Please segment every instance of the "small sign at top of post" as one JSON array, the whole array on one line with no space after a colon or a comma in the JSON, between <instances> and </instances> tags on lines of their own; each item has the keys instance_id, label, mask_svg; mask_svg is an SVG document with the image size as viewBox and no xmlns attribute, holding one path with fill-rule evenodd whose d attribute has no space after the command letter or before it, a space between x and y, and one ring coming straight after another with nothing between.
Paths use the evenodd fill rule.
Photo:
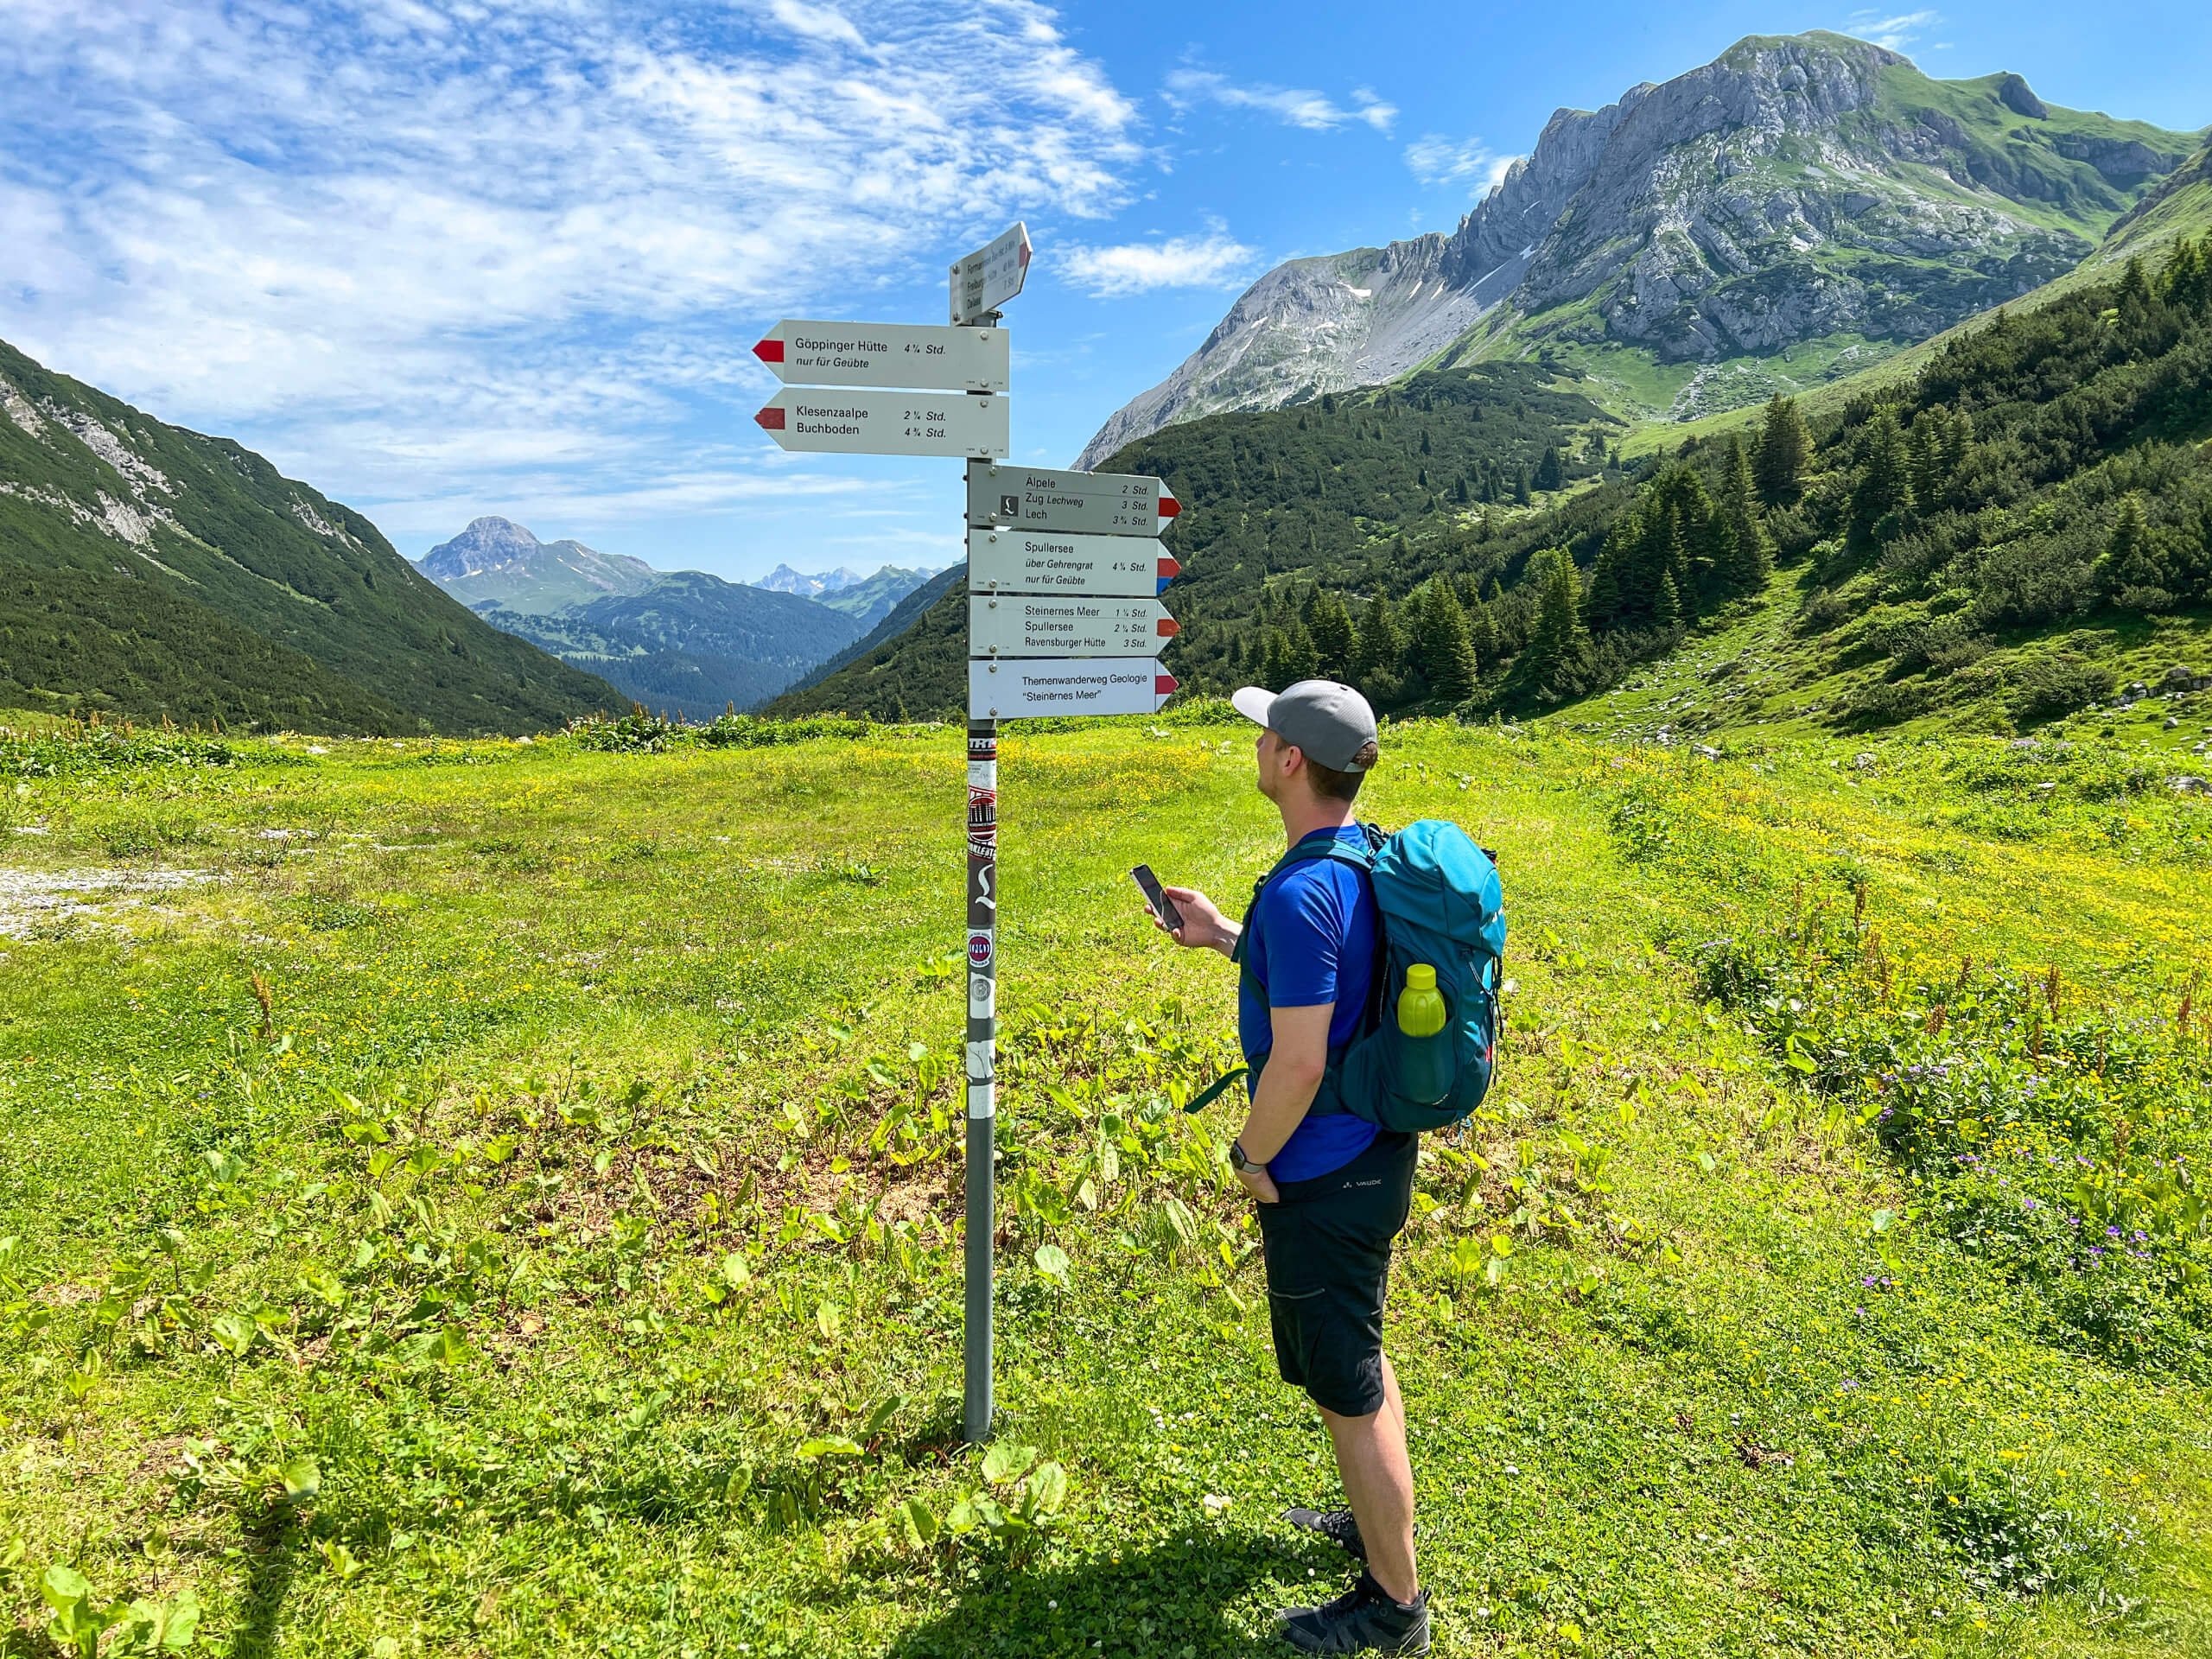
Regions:
<instances>
[{"instance_id":1,"label":"small sign at top of post","mask_svg":"<svg viewBox=\"0 0 2212 1659\"><path fill-rule=\"evenodd\" d=\"M950 324L964 327L979 322L1022 290L1033 251L1024 222L1018 221L999 237L950 264Z\"/></svg>"}]
</instances>

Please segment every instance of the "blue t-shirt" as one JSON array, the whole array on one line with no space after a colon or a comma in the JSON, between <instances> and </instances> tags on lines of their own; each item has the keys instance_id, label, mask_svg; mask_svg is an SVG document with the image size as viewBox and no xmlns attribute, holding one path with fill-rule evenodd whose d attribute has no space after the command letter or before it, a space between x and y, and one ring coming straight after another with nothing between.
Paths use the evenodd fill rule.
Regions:
<instances>
[{"instance_id":1,"label":"blue t-shirt","mask_svg":"<svg viewBox=\"0 0 2212 1659\"><path fill-rule=\"evenodd\" d=\"M1334 1003L1329 1040L1332 1048L1351 1040L1364 1012L1372 978L1376 939L1376 910L1370 884L1355 868L1332 858L1313 858L1297 864L1268 884L1247 922L1244 963L1268 997L1264 1006L1240 980L1240 1043L1249 1065L1270 1050L1274 1040L1268 1007L1295 1007ZM1277 1182L1309 1179L1341 1168L1366 1149L1378 1133L1376 1125L1351 1114L1327 1114L1303 1118L1268 1166ZM1329 836L1362 845L1364 833L1355 824L1316 832L1306 840Z\"/></svg>"}]
</instances>

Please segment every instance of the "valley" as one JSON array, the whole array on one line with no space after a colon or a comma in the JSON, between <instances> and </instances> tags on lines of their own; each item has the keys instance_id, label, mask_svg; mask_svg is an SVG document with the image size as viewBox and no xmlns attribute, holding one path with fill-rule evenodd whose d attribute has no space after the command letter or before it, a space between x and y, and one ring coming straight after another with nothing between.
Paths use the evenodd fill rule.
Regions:
<instances>
[{"instance_id":1,"label":"valley","mask_svg":"<svg viewBox=\"0 0 2212 1659\"><path fill-rule=\"evenodd\" d=\"M959 1451L958 732L849 722L728 722L711 735L630 722L532 742L201 741L92 732L0 740L16 881L0 886L11 1064L0 1072L0 1139L41 1152L0 1163L0 1559L72 1565L85 1608L194 1609L202 1644L351 1655L402 1629L428 1651L535 1652L584 1643L791 1655L1268 1654L1273 1609L1337 1567L1273 1517L1323 1495L1321 1429L1276 1383L1250 1211L1226 1169L1224 1118L1174 1109L1229 1058L1234 976L1150 935L1125 874L1135 861L1226 895L1270 855L1243 721L1213 702L1150 721L1078 722L1004 739L999 1461ZM2164 1180L2207 1147L2202 998L2212 804L2147 779L2128 734L2055 747L1795 735L1704 755L1536 727L1396 723L1362 807L1387 822L1448 814L1503 853L1512 925L1504 1070L1478 1119L1427 1144L1390 1306L1443 1640L1474 1651L2182 1654L2206 1639L2208 1451L2202 1197ZM1060 1495L1014 1528L1016 1481L1044 1461ZM26 1625L52 1610L10 1573Z\"/></svg>"}]
</instances>

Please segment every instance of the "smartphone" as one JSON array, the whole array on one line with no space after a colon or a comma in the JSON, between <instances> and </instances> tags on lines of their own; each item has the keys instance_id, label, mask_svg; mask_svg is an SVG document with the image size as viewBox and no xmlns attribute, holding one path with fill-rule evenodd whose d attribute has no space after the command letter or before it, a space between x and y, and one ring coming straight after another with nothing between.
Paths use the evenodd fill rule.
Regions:
<instances>
[{"instance_id":1,"label":"smartphone","mask_svg":"<svg viewBox=\"0 0 2212 1659\"><path fill-rule=\"evenodd\" d=\"M1179 909L1166 895L1149 867L1141 863L1129 872L1141 887L1151 909L1171 932L1184 926L1184 919Z\"/></svg>"}]
</instances>

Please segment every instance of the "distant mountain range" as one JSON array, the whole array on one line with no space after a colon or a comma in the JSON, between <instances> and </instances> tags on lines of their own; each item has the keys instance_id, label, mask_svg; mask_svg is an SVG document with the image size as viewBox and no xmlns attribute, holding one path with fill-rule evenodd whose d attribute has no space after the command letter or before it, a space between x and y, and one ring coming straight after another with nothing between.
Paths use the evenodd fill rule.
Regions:
<instances>
[{"instance_id":1,"label":"distant mountain range","mask_svg":"<svg viewBox=\"0 0 2212 1659\"><path fill-rule=\"evenodd\" d=\"M818 598L827 594L835 594L863 580L860 574L845 567L830 572L810 575L798 572L786 563L779 563L771 574L753 585L772 591Z\"/></svg>"},{"instance_id":2,"label":"distant mountain range","mask_svg":"<svg viewBox=\"0 0 2212 1659\"><path fill-rule=\"evenodd\" d=\"M415 569L367 520L232 442L171 426L0 344L0 704L42 711L329 733L520 732L560 726L573 715L622 704L614 688L484 622Z\"/></svg>"},{"instance_id":3,"label":"distant mountain range","mask_svg":"<svg viewBox=\"0 0 2212 1659\"><path fill-rule=\"evenodd\" d=\"M1585 378L1609 410L1636 419L1687 419L1818 385L2040 285L2077 265L2117 222L2198 149L2204 137L2045 104L2017 73L1936 81L1893 51L1836 34L1745 39L1714 62L1662 85L1641 84L1597 112L1564 109L1454 232L1285 264L1259 279L1183 365L1107 420L1076 464L1090 468L1132 439L1213 412L1283 407L1432 367L1535 354Z\"/></svg>"},{"instance_id":4,"label":"distant mountain range","mask_svg":"<svg viewBox=\"0 0 2212 1659\"><path fill-rule=\"evenodd\" d=\"M768 698L861 637L863 630L855 618L804 597L728 582L703 572L684 571L660 575L641 594L608 595L544 616L496 609L484 613L486 620L535 642L565 662L602 676L634 700L657 710L709 718L732 705L743 711Z\"/></svg>"},{"instance_id":5,"label":"distant mountain range","mask_svg":"<svg viewBox=\"0 0 2212 1659\"><path fill-rule=\"evenodd\" d=\"M664 573L634 556L605 554L571 539L543 543L529 528L489 515L426 554L418 568L496 626L534 643L575 667L602 676L627 696L654 708L711 716L731 704L745 709L776 694L861 638L929 578L927 573L886 565L868 577L846 569L811 576L781 565L760 584L734 583L698 570Z\"/></svg>"}]
</instances>

